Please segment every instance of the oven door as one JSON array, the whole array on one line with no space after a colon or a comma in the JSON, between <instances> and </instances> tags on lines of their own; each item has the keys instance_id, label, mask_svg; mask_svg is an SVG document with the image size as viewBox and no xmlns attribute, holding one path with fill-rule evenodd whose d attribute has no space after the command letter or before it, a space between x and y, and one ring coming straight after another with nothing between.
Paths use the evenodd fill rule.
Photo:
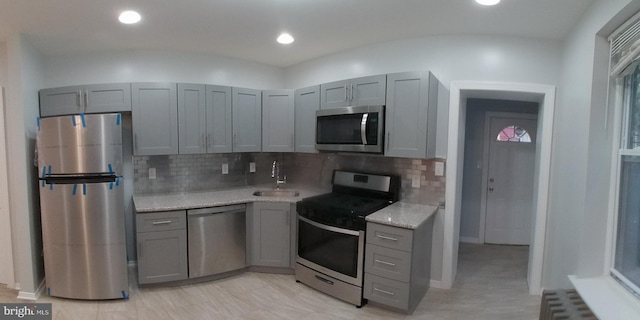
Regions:
<instances>
[{"instance_id":1,"label":"oven door","mask_svg":"<svg viewBox=\"0 0 640 320\"><path fill-rule=\"evenodd\" d=\"M363 276L363 271L364 231L359 231L339 228L325 225L305 218L298 215L298 249L296 261L301 264L307 267L342 281L358 286L362 286Z\"/></svg>"}]
</instances>

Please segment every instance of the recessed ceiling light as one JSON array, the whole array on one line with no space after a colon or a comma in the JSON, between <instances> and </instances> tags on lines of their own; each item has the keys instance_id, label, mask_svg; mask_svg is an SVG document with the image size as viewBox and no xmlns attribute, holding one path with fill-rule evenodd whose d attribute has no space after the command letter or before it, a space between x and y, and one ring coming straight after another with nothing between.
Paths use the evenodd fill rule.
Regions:
<instances>
[{"instance_id":1,"label":"recessed ceiling light","mask_svg":"<svg viewBox=\"0 0 640 320\"><path fill-rule=\"evenodd\" d=\"M134 24L140 21L141 20L141 16L138 12L129 10L130 11L125 11L120 14L119 17L119 21L124 24Z\"/></svg>"},{"instance_id":2,"label":"recessed ceiling light","mask_svg":"<svg viewBox=\"0 0 640 320\"><path fill-rule=\"evenodd\" d=\"M293 42L294 42L294 38L289 34L287 33L283 33L277 38L277 42L283 44L289 44Z\"/></svg>"},{"instance_id":3,"label":"recessed ceiling light","mask_svg":"<svg viewBox=\"0 0 640 320\"><path fill-rule=\"evenodd\" d=\"M474 0L478 3L482 5L489 6L495 5L499 3L501 1L499 0Z\"/></svg>"}]
</instances>

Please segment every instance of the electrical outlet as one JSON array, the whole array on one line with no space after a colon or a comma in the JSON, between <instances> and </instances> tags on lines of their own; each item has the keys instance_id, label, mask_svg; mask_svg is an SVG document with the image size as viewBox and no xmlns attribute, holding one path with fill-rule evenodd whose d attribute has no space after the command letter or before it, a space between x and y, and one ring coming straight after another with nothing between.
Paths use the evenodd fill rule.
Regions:
<instances>
[{"instance_id":1,"label":"electrical outlet","mask_svg":"<svg viewBox=\"0 0 640 320\"><path fill-rule=\"evenodd\" d=\"M156 179L156 168L149 168L148 175L149 173L149 179Z\"/></svg>"},{"instance_id":2,"label":"electrical outlet","mask_svg":"<svg viewBox=\"0 0 640 320\"><path fill-rule=\"evenodd\" d=\"M255 173L256 171L256 166L255 162L250 162L249 165L249 172L251 173Z\"/></svg>"},{"instance_id":3,"label":"electrical outlet","mask_svg":"<svg viewBox=\"0 0 640 320\"><path fill-rule=\"evenodd\" d=\"M412 187L415 188L419 188L420 186L420 175L414 175L412 178Z\"/></svg>"},{"instance_id":4,"label":"electrical outlet","mask_svg":"<svg viewBox=\"0 0 640 320\"><path fill-rule=\"evenodd\" d=\"M434 167L434 175L437 176L444 176L444 163L442 162L435 162Z\"/></svg>"},{"instance_id":5,"label":"electrical outlet","mask_svg":"<svg viewBox=\"0 0 640 320\"><path fill-rule=\"evenodd\" d=\"M229 172L229 168L228 164L224 163L223 165L222 163L222 174L228 174Z\"/></svg>"}]
</instances>

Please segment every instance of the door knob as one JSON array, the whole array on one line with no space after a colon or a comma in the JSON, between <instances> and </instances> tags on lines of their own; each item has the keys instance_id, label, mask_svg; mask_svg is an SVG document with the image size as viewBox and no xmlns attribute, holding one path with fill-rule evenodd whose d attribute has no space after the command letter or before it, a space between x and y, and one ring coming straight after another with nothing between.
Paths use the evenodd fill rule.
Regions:
<instances>
[{"instance_id":1,"label":"door knob","mask_svg":"<svg viewBox=\"0 0 640 320\"><path fill-rule=\"evenodd\" d=\"M489 180L490 183L493 183L494 181L493 177L492 179L491 177Z\"/></svg>"},{"instance_id":2,"label":"door knob","mask_svg":"<svg viewBox=\"0 0 640 320\"><path fill-rule=\"evenodd\" d=\"M491 192L495 189L492 187L490 187L489 190Z\"/></svg>"}]
</instances>

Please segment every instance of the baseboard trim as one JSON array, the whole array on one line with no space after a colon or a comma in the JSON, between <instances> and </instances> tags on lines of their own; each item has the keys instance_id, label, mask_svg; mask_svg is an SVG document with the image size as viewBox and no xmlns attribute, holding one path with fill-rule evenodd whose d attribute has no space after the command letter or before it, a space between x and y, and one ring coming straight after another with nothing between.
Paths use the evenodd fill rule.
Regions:
<instances>
[{"instance_id":1,"label":"baseboard trim","mask_svg":"<svg viewBox=\"0 0 640 320\"><path fill-rule=\"evenodd\" d=\"M461 242L467 243L482 244L482 242L480 242L479 238L471 237L460 237L459 240Z\"/></svg>"},{"instance_id":2,"label":"baseboard trim","mask_svg":"<svg viewBox=\"0 0 640 320\"><path fill-rule=\"evenodd\" d=\"M43 279L38 287L35 292L33 292L19 291L17 298L19 299L35 301L36 300L41 296L45 289L46 279Z\"/></svg>"}]
</instances>

